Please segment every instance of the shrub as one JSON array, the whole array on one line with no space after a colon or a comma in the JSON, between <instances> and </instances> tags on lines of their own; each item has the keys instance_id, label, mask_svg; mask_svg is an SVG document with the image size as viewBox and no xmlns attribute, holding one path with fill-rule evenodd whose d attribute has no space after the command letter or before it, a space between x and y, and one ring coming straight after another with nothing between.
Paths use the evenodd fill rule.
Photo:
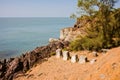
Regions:
<instances>
[{"instance_id":1,"label":"shrub","mask_svg":"<svg viewBox=\"0 0 120 80\"><path fill-rule=\"evenodd\" d=\"M96 50L97 51L101 49L103 45L104 40L102 39L104 38L99 37L93 38L83 37L85 38L75 40L70 43L70 49L73 50L77 51L80 50Z\"/></svg>"},{"instance_id":2,"label":"shrub","mask_svg":"<svg viewBox=\"0 0 120 80\"><path fill-rule=\"evenodd\" d=\"M55 52L51 52L50 55L50 56L54 56L56 53Z\"/></svg>"},{"instance_id":3,"label":"shrub","mask_svg":"<svg viewBox=\"0 0 120 80\"><path fill-rule=\"evenodd\" d=\"M77 38L77 40L72 41L69 46L70 48L70 50L76 50L74 51L82 50L81 42L82 43L79 38L78 40Z\"/></svg>"}]
</instances>

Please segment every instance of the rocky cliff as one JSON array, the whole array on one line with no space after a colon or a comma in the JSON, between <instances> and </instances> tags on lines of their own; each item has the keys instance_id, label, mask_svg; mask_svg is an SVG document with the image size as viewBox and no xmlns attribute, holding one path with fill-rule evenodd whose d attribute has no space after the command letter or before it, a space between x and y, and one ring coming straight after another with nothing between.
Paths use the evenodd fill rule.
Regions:
<instances>
[{"instance_id":1,"label":"rocky cliff","mask_svg":"<svg viewBox=\"0 0 120 80\"><path fill-rule=\"evenodd\" d=\"M67 41L71 41L75 39L80 36L83 37L87 34L86 29L92 26L92 25L90 24L95 22L95 20L91 21L90 19L85 16L86 17L83 17L79 19L77 19L77 22L73 25L75 26L66 28L60 30L60 39Z\"/></svg>"},{"instance_id":2,"label":"rocky cliff","mask_svg":"<svg viewBox=\"0 0 120 80\"><path fill-rule=\"evenodd\" d=\"M61 48L67 47L69 43L70 42L61 41L61 40L59 41L50 43L47 45L46 46L38 47L31 51L21 55L21 56L14 58L7 59L1 60L0 61L0 80L13 80L13 78L17 76L19 74L25 75L23 74L30 69L37 61L41 61L42 59L50 57L51 54L49 53L52 53L56 51L56 49Z\"/></svg>"},{"instance_id":3,"label":"rocky cliff","mask_svg":"<svg viewBox=\"0 0 120 80\"><path fill-rule=\"evenodd\" d=\"M60 31L60 39L65 41L69 41L69 42L75 39L80 36L85 36L86 33L84 28L80 27L82 28L72 27L67 27L69 28L65 28L61 30Z\"/></svg>"}]
</instances>

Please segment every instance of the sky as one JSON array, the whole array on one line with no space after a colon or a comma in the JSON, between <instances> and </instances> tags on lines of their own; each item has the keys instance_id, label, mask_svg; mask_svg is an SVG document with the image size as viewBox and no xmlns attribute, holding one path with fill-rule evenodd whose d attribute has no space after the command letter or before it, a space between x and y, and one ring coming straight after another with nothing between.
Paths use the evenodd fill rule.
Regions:
<instances>
[{"instance_id":1,"label":"sky","mask_svg":"<svg viewBox=\"0 0 120 80\"><path fill-rule=\"evenodd\" d=\"M69 17L71 14L76 12L77 10L77 0L0 0L0 17ZM116 5L115 7L118 8L120 8L120 0L119 1Z\"/></svg>"}]
</instances>

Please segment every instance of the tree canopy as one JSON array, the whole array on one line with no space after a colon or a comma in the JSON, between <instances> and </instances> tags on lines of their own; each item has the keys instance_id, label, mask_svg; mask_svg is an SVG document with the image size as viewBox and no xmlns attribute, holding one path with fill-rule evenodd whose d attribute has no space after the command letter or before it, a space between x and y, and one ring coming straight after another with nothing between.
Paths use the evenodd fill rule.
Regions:
<instances>
[{"instance_id":1,"label":"tree canopy","mask_svg":"<svg viewBox=\"0 0 120 80\"><path fill-rule=\"evenodd\" d=\"M86 14L81 17L78 18L78 20L82 18L83 16L87 15L88 15L87 18L92 22L88 24L92 25L90 27L86 29L87 34L85 37L78 39L80 40L76 40L72 42L71 43L71 48L74 50L86 49L93 50L98 50L102 48L111 48L117 46L119 46L120 44L120 8L117 9L113 8L113 7L116 2L115 0L78 0L78 8L79 8L85 12L88 14ZM98 7L98 10L94 9L97 7ZM81 23L80 21L79 23Z\"/></svg>"},{"instance_id":2,"label":"tree canopy","mask_svg":"<svg viewBox=\"0 0 120 80\"><path fill-rule=\"evenodd\" d=\"M78 9L79 9L88 14L89 15L93 15L96 11L96 9L100 10L104 10L102 9L106 7L109 9L112 9L114 5L117 1L118 0L78 0L78 5L77 3Z\"/></svg>"}]
</instances>

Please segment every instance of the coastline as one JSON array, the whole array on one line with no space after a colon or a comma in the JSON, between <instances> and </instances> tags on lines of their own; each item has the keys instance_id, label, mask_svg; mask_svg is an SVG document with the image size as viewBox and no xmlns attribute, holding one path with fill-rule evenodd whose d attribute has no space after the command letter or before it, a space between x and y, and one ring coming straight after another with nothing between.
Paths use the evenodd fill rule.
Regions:
<instances>
[{"instance_id":1,"label":"coastline","mask_svg":"<svg viewBox=\"0 0 120 80\"><path fill-rule=\"evenodd\" d=\"M39 64L43 63L44 61L46 61L45 63L49 63L50 64L49 61L47 62L47 60L51 59L51 54L53 55L53 53L55 53L55 52L57 49L64 49L64 48L67 48L69 46L69 42L73 40L78 36L81 35L81 36L84 36L86 34L84 30L85 29L84 27L81 27L77 24L74 25L74 27L68 27L68 28L64 28L64 29L60 30L60 39L54 39L54 38L51 38L49 39L49 43L46 45L45 46L37 47L31 51L27 52L17 57L14 58L10 58L10 59L3 59L3 60L0 60L0 80L14 80L14 78L20 77L19 76L26 76L27 75L27 76L31 76L31 75L28 75L26 73L28 71L29 72L29 70L33 69L34 66L38 65L37 63L39 63ZM86 76L86 71L90 71L90 74L92 74L92 72L94 69L99 67L100 68L101 67L107 66L107 64L106 65L103 65L103 59L106 59L106 60L104 60L104 62L106 62L109 63L109 66L111 67L111 61L110 60L113 60L113 62L116 56L117 59L115 60L117 63L120 63L118 62L119 58L118 58L119 56L117 56L119 53L118 52L120 52L119 50L120 50L119 48L116 48L115 50L113 49L113 51L110 52L111 54L109 54L109 52L108 53L105 53L103 54L103 53L98 54L101 56L99 56L98 57L97 56L96 57L95 56L92 58L95 61L94 64L89 64L90 60L84 64L82 65L79 65L79 64L75 63L75 65L77 65L77 67L75 66L76 68L73 71L75 71L75 74L77 74L77 76L76 75L74 75L75 76L75 78L78 78L79 77L79 74L80 74L81 78L83 75L79 73L80 71L79 70L83 70L82 72L83 72L85 75ZM65 70L67 69L68 66L65 63L62 63L60 67L63 66L64 67L64 65L66 65L66 67L65 68L67 68ZM114 53L112 53L113 51L117 51L117 55L114 55ZM103 69L101 68L101 70L98 69L98 70L95 71L99 71L102 72L104 68ZM94 53L89 53L89 52L87 53L88 56ZM94 65L94 68L87 68L89 66L93 67L93 65ZM73 68L75 68L71 66L69 67L70 70L69 71ZM80 67L80 69L78 70L79 72L76 71L77 70L77 67ZM86 78L89 78L90 77L91 78L91 76L89 76L88 74ZM109 71L113 70L113 69L109 68ZM71 75L71 72L68 72L71 75L71 77L74 77ZM106 57L108 57L109 55L110 59L106 58ZM55 62L58 63L57 65L59 66L59 63L58 62ZM117 74L113 74L115 77ZM70 79L70 80L76 80L76 79ZM91 79L85 79L85 80L91 80ZM71 65L72 63L67 63ZM55 63L52 60L53 64ZM85 71L82 69L83 68L85 69ZM53 60L57 60L55 58ZM98 75L102 75L98 73ZM93 80L95 80L93 76ZM102 77L98 77L98 79ZM62 77L65 78L63 77L64 75L62 75ZM98 58L101 57L101 59ZM114 58L113 55L115 56ZM112 64L114 64L114 62ZM101 66L99 66L100 64ZM84 68L85 66L86 68ZM105 67L107 69L107 67ZM59 69L58 67L57 69ZM119 70L119 68L117 68ZM63 70L63 72L65 71ZM96 72L94 72L95 74ZM104 72L106 74L106 72ZM111 59L112 56L112 59ZM52 66L50 67L51 68ZM83 67L80 66L83 66ZM83 53L82 54L83 55ZM44 67L43 68L44 69ZM56 69L56 67L55 68Z\"/></svg>"},{"instance_id":2,"label":"coastline","mask_svg":"<svg viewBox=\"0 0 120 80\"><path fill-rule=\"evenodd\" d=\"M31 51L25 53L20 55L20 56L10 58L6 59L4 59L0 60L0 80L13 80L13 77L14 79L17 75L21 74L22 75L26 74L24 73L31 69L34 65L35 64L40 61L46 59L44 58L49 58L51 55L51 53L56 53L54 52L58 49L63 49L69 46L69 40L67 40L67 39L71 39L70 40L73 39L71 36L75 35L71 33L75 32L74 29L76 28L72 27L71 26L71 30L68 26L67 28L64 28L60 30L60 39L55 39L53 38L49 39L49 43L47 45L39 47L37 47ZM79 32L79 31L80 30L76 31Z\"/></svg>"},{"instance_id":3,"label":"coastline","mask_svg":"<svg viewBox=\"0 0 120 80\"><path fill-rule=\"evenodd\" d=\"M51 53L55 53L56 49L60 48L62 49L68 46L69 44L69 42L67 41L65 41L61 39L57 39L57 41L50 42L50 40L47 45L43 46L37 47L31 51L26 52L22 54L18 55L14 57L8 58L4 58L0 59L0 80L13 80L13 78L19 74L23 74L33 67L33 65L37 63L39 61L44 60L42 59L47 58L51 56ZM55 26L55 29L58 29L58 30L60 33L59 29L61 28L62 28L64 27L59 27L60 26L64 24L64 26L69 25L70 25L75 21L73 20L72 20L68 21L68 19L65 18L65 20L62 18L60 18L60 21L58 18L58 22L56 21L56 24L52 27L54 28ZM50 19L50 24L54 24L53 23ZM53 18L51 19L55 19L54 21L56 20L56 19L57 18ZM59 28L56 28L56 25L58 25L58 27ZM54 34L56 35L60 34L58 33ZM43 23L47 25L49 24ZM51 36L51 37L55 37L53 36L55 35ZM15 46L18 47L20 46ZM67 20L68 22L66 22ZM51 32L50 34L52 34ZM61 21L62 20L64 21Z\"/></svg>"},{"instance_id":4,"label":"coastline","mask_svg":"<svg viewBox=\"0 0 120 80\"><path fill-rule=\"evenodd\" d=\"M33 50L35 47L39 46L43 46L48 44L48 39L52 37L53 38L59 38L59 34L60 30L64 28L65 27L70 26L74 24L75 20L68 18L64 17L66 18L53 17L49 18L49 17L44 18L44 17L42 18L38 17L39 18L34 18L30 17L32 18L3 18L1 19L0 17L0 53L1 51L0 57L4 58L8 58L18 56L25 52ZM3 55L3 56L1 55L2 53Z\"/></svg>"},{"instance_id":5,"label":"coastline","mask_svg":"<svg viewBox=\"0 0 120 80\"><path fill-rule=\"evenodd\" d=\"M95 57L93 54L93 53L88 51L88 52L85 51L86 54L89 57L89 61L84 64L75 63L74 64L70 62L70 60L67 61L63 61L63 60L57 59L55 58L55 56L53 56L51 57L51 54L55 53L55 52L57 49L63 49L69 46L69 41L66 40L68 38L68 35L69 35L69 38L72 38L73 39L73 37L70 37L72 35L73 36L73 34L71 33L76 32L76 31L73 30L76 29L76 28L73 27L73 29L65 28L60 31L64 33L60 33L60 39L54 39L54 38L51 38L49 39L49 44L45 46L37 47L35 49L29 52L27 52L26 53L19 56L19 57L11 58L6 60L6 59L0 61L0 80L14 80L15 79L20 80L22 79L29 80L36 78L35 76L37 76L37 79L34 80L46 80L46 79L43 79L41 78L41 74L44 78L48 78L49 79L48 77L50 77L50 79L52 78L52 80L57 80L55 78L57 78L59 80L60 77L60 80L63 80L66 77L67 80L76 80L78 77L79 79L83 79L83 80L96 80L96 78L99 79L103 78L101 75L104 76L104 79L107 80L109 78L109 75L106 74L110 74L113 75L114 77L111 76L111 79L113 79L116 78L116 80L118 80L119 78L117 78L117 75L118 75L117 73L112 73L118 71L119 74L119 67L120 67L120 65L118 65L119 64L119 56L118 56L120 51L120 47L114 48L108 51L107 53L98 53L98 56ZM92 64L90 63L91 61L90 60L95 59L95 62L93 63ZM44 70L46 68L50 69L50 72L48 70L44 72ZM50 75L53 73L52 71L54 71L56 74L53 74L53 76ZM59 75L59 72L62 72L61 75L57 77L57 75ZM33 73L37 71L38 72L37 75ZM73 52L75 54L77 53L79 54L79 52ZM84 52L81 52L82 55L84 55ZM38 69L40 69L39 71L42 71L42 73L41 72L38 72ZM74 73L75 75L71 75L71 73ZM42 64L42 68L43 70L40 69ZM47 74L47 76L46 75L42 75L42 74ZM79 29L76 30L79 32ZM61 36L65 36L61 38ZM68 29L68 30L66 31L66 29ZM111 66L112 66L112 69L111 69ZM37 70L34 70L34 69L37 69ZM74 72L71 72L71 70ZM106 69L108 72L106 72ZM61 64L58 63L60 62ZM90 76L92 75L93 77ZM70 41L71 39L69 39ZM54 63L54 61L56 62ZM89 74L87 74L89 72ZM48 72L49 74L47 74ZM65 75L67 73L67 75ZM91 58L92 55L92 58ZM117 67L116 64L117 64ZM48 66L51 65L51 66ZM27 78L27 79L24 78ZM68 66L69 65L69 67ZM53 67L54 66L54 68ZM56 70L57 69L57 71ZM110 73L109 72L110 71Z\"/></svg>"},{"instance_id":6,"label":"coastline","mask_svg":"<svg viewBox=\"0 0 120 80\"><path fill-rule=\"evenodd\" d=\"M52 42L45 46L37 47L33 50L29 52L25 52L27 53L21 55L18 57L7 59L0 60L0 74L1 74L0 76L0 80L13 80L14 77L19 74L23 74L31 68L32 68L32 67L36 62L41 60L45 58L47 58L51 56L50 54L51 52L55 52L56 50L56 49L60 48L62 49L68 46L69 44L69 42L60 40L56 42Z\"/></svg>"}]
</instances>

